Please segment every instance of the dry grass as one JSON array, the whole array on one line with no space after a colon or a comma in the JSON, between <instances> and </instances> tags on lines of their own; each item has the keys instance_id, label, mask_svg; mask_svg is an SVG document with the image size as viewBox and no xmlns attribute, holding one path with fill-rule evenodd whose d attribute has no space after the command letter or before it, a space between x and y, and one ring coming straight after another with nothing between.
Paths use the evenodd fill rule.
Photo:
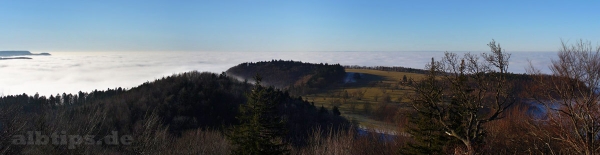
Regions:
<instances>
[{"instance_id":1,"label":"dry grass","mask_svg":"<svg viewBox=\"0 0 600 155\"><path fill-rule=\"evenodd\" d=\"M168 149L172 151L168 154L210 154L214 155L221 154L226 155L224 154L229 154L232 147L229 142L222 133L218 131L210 130L203 130L197 129L199 130L185 132L181 137L177 139L173 145L175 147Z\"/></svg>"},{"instance_id":2,"label":"dry grass","mask_svg":"<svg viewBox=\"0 0 600 155\"><path fill-rule=\"evenodd\" d=\"M358 135L356 131L352 130L348 131L334 131L330 129L325 132L319 129L314 129L308 146L300 148L293 148L291 154L329 154L334 155L357 154L398 154L401 147L405 144L406 140L405 138L393 138L386 140L381 139L378 134L374 134Z\"/></svg>"}]
</instances>

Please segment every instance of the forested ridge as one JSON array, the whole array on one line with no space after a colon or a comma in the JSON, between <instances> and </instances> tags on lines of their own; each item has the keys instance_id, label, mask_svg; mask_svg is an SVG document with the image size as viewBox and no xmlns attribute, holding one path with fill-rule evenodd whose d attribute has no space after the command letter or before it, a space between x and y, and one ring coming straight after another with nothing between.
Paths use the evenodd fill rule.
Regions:
<instances>
[{"instance_id":1,"label":"forested ridge","mask_svg":"<svg viewBox=\"0 0 600 155\"><path fill-rule=\"evenodd\" d=\"M192 71L162 78L152 82L148 82L128 90L121 88L83 92L76 94L68 94L45 96L23 94L0 97L0 126L2 142L2 146L13 146L1 148L3 153L13 153L42 150L49 153L90 153L94 150L136 153L145 149L156 150L148 147L154 147L158 144L175 147L167 143L177 143L187 132L204 131L212 131L224 134L233 125L239 124L237 119L239 106L246 103L246 96L254 86L249 83L239 81L224 74L206 73ZM278 117L285 118L285 126L288 131L284 140L294 146L305 146L311 130L318 126L324 129L347 130L350 122L341 117L319 109L298 97L292 97L287 92L278 90L271 91L273 95L281 99L277 106L278 110ZM76 149L69 149L65 146L50 146L11 145L11 135L26 134L25 131L40 131L49 133L65 131L69 134L78 134L107 135L116 130L121 134L134 135L135 142L129 146L80 146Z\"/></svg>"},{"instance_id":2,"label":"forested ridge","mask_svg":"<svg viewBox=\"0 0 600 155\"><path fill-rule=\"evenodd\" d=\"M287 89L290 93L300 95L331 87L336 86L342 83L346 73L343 67L339 64L308 63L299 61L271 60L272 61L248 62L239 64L227 70L226 73L235 77L238 77L243 80L251 80L252 77L258 74L263 77L263 83L279 88Z\"/></svg>"}]
</instances>

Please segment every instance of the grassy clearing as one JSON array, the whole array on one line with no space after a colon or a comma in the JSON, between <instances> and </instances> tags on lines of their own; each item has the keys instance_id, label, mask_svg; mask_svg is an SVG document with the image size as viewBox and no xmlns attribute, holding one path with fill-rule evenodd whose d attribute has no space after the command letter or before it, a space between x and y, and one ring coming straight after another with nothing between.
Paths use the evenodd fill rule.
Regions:
<instances>
[{"instance_id":1,"label":"grassy clearing","mask_svg":"<svg viewBox=\"0 0 600 155\"><path fill-rule=\"evenodd\" d=\"M400 107L400 109L407 108L408 98L412 93L411 89L402 85L406 83L402 80L404 76L418 80L425 76L421 74L401 72L385 71L362 69L345 69L349 73L360 73L361 77L356 82L344 84L343 86L320 93L307 95L305 99L316 104L314 106L323 106L331 110L334 106L338 106L343 116L351 120L356 121L359 125L367 128L388 131L398 131L398 125L391 123L373 120L370 116L382 105Z\"/></svg>"}]
</instances>

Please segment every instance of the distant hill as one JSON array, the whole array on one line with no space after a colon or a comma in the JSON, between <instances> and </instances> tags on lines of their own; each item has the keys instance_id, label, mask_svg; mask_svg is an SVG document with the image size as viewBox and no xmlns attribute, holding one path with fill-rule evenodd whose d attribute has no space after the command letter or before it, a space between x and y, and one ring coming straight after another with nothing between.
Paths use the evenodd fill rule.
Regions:
<instances>
[{"instance_id":1,"label":"distant hill","mask_svg":"<svg viewBox=\"0 0 600 155\"><path fill-rule=\"evenodd\" d=\"M243 80L253 81L253 77L258 74L263 78L263 82L269 85L279 88L287 88L291 91L298 92L298 94L303 94L307 92L325 88L342 83L346 75L344 68L338 64L319 63L319 64L296 61L272 60L273 61L248 62L240 64L231 68L226 71L227 74Z\"/></svg>"},{"instance_id":2,"label":"distant hill","mask_svg":"<svg viewBox=\"0 0 600 155\"><path fill-rule=\"evenodd\" d=\"M11 56L21 56L38 55L50 55L50 53L32 53L29 51L0 51L0 56L8 57Z\"/></svg>"}]
</instances>

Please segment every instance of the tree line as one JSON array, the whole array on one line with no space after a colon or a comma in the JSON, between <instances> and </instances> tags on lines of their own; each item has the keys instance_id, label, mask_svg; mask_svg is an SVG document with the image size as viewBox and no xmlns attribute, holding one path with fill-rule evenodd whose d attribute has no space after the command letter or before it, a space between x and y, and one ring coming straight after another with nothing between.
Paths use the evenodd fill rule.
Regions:
<instances>
[{"instance_id":1,"label":"tree line","mask_svg":"<svg viewBox=\"0 0 600 155\"><path fill-rule=\"evenodd\" d=\"M427 70L413 68L397 66L368 66L350 65L344 65L343 67L347 69L365 69L374 70L387 71L402 72L413 73L426 74L427 72Z\"/></svg>"}]
</instances>

